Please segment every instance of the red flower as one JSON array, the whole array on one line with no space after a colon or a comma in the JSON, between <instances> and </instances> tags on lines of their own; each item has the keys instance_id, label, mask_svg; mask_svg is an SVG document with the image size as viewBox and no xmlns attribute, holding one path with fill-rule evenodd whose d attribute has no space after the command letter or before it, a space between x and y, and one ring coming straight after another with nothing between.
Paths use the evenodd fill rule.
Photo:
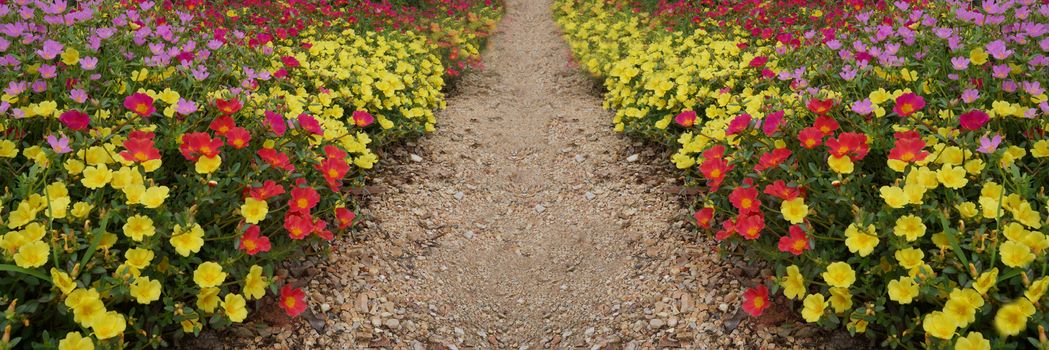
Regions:
<instances>
[{"instance_id":1,"label":"red flower","mask_svg":"<svg viewBox=\"0 0 1049 350\"><path fill-rule=\"evenodd\" d=\"M728 172L732 170L733 166L728 165L727 161L721 158L706 158L701 164L699 168L704 177L708 180L708 186L715 190L719 187Z\"/></svg>"},{"instance_id":2,"label":"red flower","mask_svg":"<svg viewBox=\"0 0 1049 350\"><path fill-rule=\"evenodd\" d=\"M318 121L313 117L309 115L304 113L299 115L297 119L301 128L309 132L316 135L323 136L324 132Z\"/></svg>"},{"instance_id":3,"label":"red flower","mask_svg":"<svg viewBox=\"0 0 1049 350\"><path fill-rule=\"evenodd\" d=\"M697 120L697 113L694 111L688 110L690 111L684 111L679 114L675 117L675 122L680 125L684 127L690 127L694 126Z\"/></svg>"},{"instance_id":4,"label":"red flower","mask_svg":"<svg viewBox=\"0 0 1049 350\"><path fill-rule=\"evenodd\" d=\"M191 161L195 161L201 156L212 158L218 155L224 143L220 138L211 138L210 135L204 132L197 132L193 133L185 133L182 138L182 143L179 148L185 158Z\"/></svg>"},{"instance_id":5,"label":"red flower","mask_svg":"<svg viewBox=\"0 0 1049 350\"><path fill-rule=\"evenodd\" d=\"M807 109L819 116L825 116L834 106L834 99L827 99L823 100L817 99L810 99L807 104Z\"/></svg>"},{"instance_id":6,"label":"red flower","mask_svg":"<svg viewBox=\"0 0 1049 350\"><path fill-rule=\"evenodd\" d=\"M288 231L291 238L295 240L302 240L314 231L313 219L307 215L299 214L289 211L285 217L284 228Z\"/></svg>"},{"instance_id":7,"label":"red flower","mask_svg":"<svg viewBox=\"0 0 1049 350\"><path fill-rule=\"evenodd\" d=\"M254 255L260 252L267 252L272 248L268 237L260 235L260 230L258 226L254 225L250 225L246 231L242 236L240 241L239 248L245 251L249 255Z\"/></svg>"},{"instance_id":8,"label":"red flower","mask_svg":"<svg viewBox=\"0 0 1049 350\"><path fill-rule=\"evenodd\" d=\"M768 288L764 285L759 285L759 286L752 288L746 290L743 295L745 299L742 306L743 310L752 316L756 317L761 315L765 309L767 309L770 305Z\"/></svg>"},{"instance_id":9,"label":"red flower","mask_svg":"<svg viewBox=\"0 0 1049 350\"><path fill-rule=\"evenodd\" d=\"M88 127L90 123L91 119L86 113L81 112L77 110L70 110L65 112L60 115L59 120L68 128L72 130L79 131L84 129Z\"/></svg>"},{"instance_id":10,"label":"red flower","mask_svg":"<svg viewBox=\"0 0 1049 350\"><path fill-rule=\"evenodd\" d=\"M821 132L819 128L813 127L807 127L799 132L798 137L802 147L809 149L812 149L822 144L823 138L825 134Z\"/></svg>"},{"instance_id":11,"label":"red flower","mask_svg":"<svg viewBox=\"0 0 1049 350\"><path fill-rule=\"evenodd\" d=\"M725 150L726 150L725 146L720 145L716 145L709 148L700 154L703 159L723 158Z\"/></svg>"},{"instance_id":12,"label":"red flower","mask_svg":"<svg viewBox=\"0 0 1049 350\"><path fill-rule=\"evenodd\" d=\"M267 163L273 167L279 169L283 169L287 171L292 171L296 168L291 163L287 154L268 148L264 148L257 151L257 155Z\"/></svg>"},{"instance_id":13,"label":"red flower","mask_svg":"<svg viewBox=\"0 0 1049 350\"><path fill-rule=\"evenodd\" d=\"M282 55L281 60L285 67L291 68L295 68L300 66L300 63L295 57L291 56L283 56Z\"/></svg>"},{"instance_id":14,"label":"red flower","mask_svg":"<svg viewBox=\"0 0 1049 350\"><path fill-rule=\"evenodd\" d=\"M989 118L988 114L980 110L973 110L959 116L960 125L963 129L971 131L977 130L981 128L984 124L988 122Z\"/></svg>"},{"instance_id":15,"label":"red flower","mask_svg":"<svg viewBox=\"0 0 1049 350\"><path fill-rule=\"evenodd\" d=\"M801 255L805 251L811 249L807 235L798 225L792 225L789 229L789 235L781 237L778 244L779 251L787 252L797 256Z\"/></svg>"},{"instance_id":16,"label":"red flower","mask_svg":"<svg viewBox=\"0 0 1049 350\"><path fill-rule=\"evenodd\" d=\"M861 133L843 133L836 138L828 138L826 144L831 154L837 157L849 156L853 160L859 160L865 157L869 151L869 147L866 143L867 139L866 135Z\"/></svg>"},{"instance_id":17,"label":"red flower","mask_svg":"<svg viewBox=\"0 0 1049 350\"><path fill-rule=\"evenodd\" d=\"M332 232L326 228L327 226L327 222L322 220L317 220L314 225L314 229L313 232L319 237L327 241L331 241L335 238Z\"/></svg>"},{"instance_id":18,"label":"red flower","mask_svg":"<svg viewBox=\"0 0 1049 350\"><path fill-rule=\"evenodd\" d=\"M228 131L225 135L227 143L231 146L236 149L242 149L248 146L251 139L251 134L247 129L240 127L235 127Z\"/></svg>"},{"instance_id":19,"label":"red flower","mask_svg":"<svg viewBox=\"0 0 1049 350\"><path fill-rule=\"evenodd\" d=\"M926 145L924 141L919 138L897 138L894 145L894 148L890 150L888 158L910 163L924 160L929 154L929 152L922 150Z\"/></svg>"},{"instance_id":20,"label":"red flower","mask_svg":"<svg viewBox=\"0 0 1049 350\"><path fill-rule=\"evenodd\" d=\"M325 157L330 158L343 159L347 157L348 153L337 147L332 145L327 145L323 147L324 154L325 152Z\"/></svg>"},{"instance_id":21,"label":"red flower","mask_svg":"<svg viewBox=\"0 0 1049 350\"><path fill-rule=\"evenodd\" d=\"M758 172L771 168L779 166L779 165L790 157L793 152L786 148L778 148L770 152L763 154L759 159L759 163L754 166L754 170Z\"/></svg>"},{"instance_id":22,"label":"red flower","mask_svg":"<svg viewBox=\"0 0 1049 350\"><path fill-rule=\"evenodd\" d=\"M763 215L758 212L743 216L737 219L736 228L739 234L746 239L751 240L759 238L765 226Z\"/></svg>"},{"instance_id":23,"label":"red flower","mask_svg":"<svg viewBox=\"0 0 1049 350\"><path fill-rule=\"evenodd\" d=\"M128 161L135 162L144 162L161 158L159 151L154 145L154 142L151 137L130 137L122 143L126 150L120 153L121 157Z\"/></svg>"},{"instance_id":24,"label":"red flower","mask_svg":"<svg viewBox=\"0 0 1049 350\"><path fill-rule=\"evenodd\" d=\"M696 226L704 228L709 228L713 217L714 212L714 208L710 207L705 207L695 212L693 216L696 221Z\"/></svg>"},{"instance_id":25,"label":"red flower","mask_svg":"<svg viewBox=\"0 0 1049 350\"><path fill-rule=\"evenodd\" d=\"M752 117L748 114L741 114L733 119L729 124L726 131L726 135L733 135L742 131L749 127Z\"/></svg>"},{"instance_id":26,"label":"red flower","mask_svg":"<svg viewBox=\"0 0 1049 350\"><path fill-rule=\"evenodd\" d=\"M839 128L839 124L833 118L825 116L820 116L816 118L813 126L821 132L825 137L830 135Z\"/></svg>"},{"instance_id":27,"label":"red flower","mask_svg":"<svg viewBox=\"0 0 1049 350\"><path fill-rule=\"evenodd\" d=\"M144 93L135 93L125 98L124 103L125 108L142 117L148 117L156 111L154 104L154 100L148 95Z\"/></svg>"},{"instance_id":28,"label":"red flower","mask_svg":"<svg viewBox=\"0 0 1049 350\"><path fill-rule=\"evenodd\" d=\"M753 187L736 187L730 194L728 198L734 207L737 208L740 214L744 214L752 212L756 212L760 210L761 202L757 197L759 192Z\"/></svg>"},{"instance_id":29,"label":"red flower","mask_svg":"<svg viewBox=\"0 0 1049 350\"><path fill-rule=\"evenodd\" d=\"M338 223L339 228L344 229L353 225L353 223L356 218L356 214L352 211L344 207L340 207L335 209L335 213L336 219Z\"/></svg>"},{"instance_id":30,"label":"red flower","mask_svg":"<svg viewBox=\"0 0 1049 350\"><path fill-rule=\"evenodd\" d=\"M763 193L776 197L782 200L788 200L796 198L801 196L801 190L795 187L787 186L783 180L776 180L771 184L767 185L764 190Z\"/></svg>"},{"instance_id":31,"label":"red flower","mask_svg":"<svg viewBox=\"0 0 1049 350\"><path fill-rule=\"evenodd\" d=\"M218 109L224 116L228 116L234 114L242 109L243 106L239 100L233 98L226 100L220 99L216 99L215 104Z\"/></svg>"},{"instance_id":32,"label":"red flower","mask_svg":"<svg viewBox=\"0 0 1049 350\"><path fill-rule=\"evenodd\" d=\"M905 93L897 98L893 110L895 113L903 117L907 117L924 108L925 102L922 97L913 93Z\"/></svg>"},{"instance_id":33,"label":"red flower","mask_svg":"<svg viewBox=\"0 0 1049 350\"><path fill-rule=\"evenodd\" d=\"M215 119L210 123L209 128L219 135L224 135L233 128L236 127L234 120L228 115L224 115Z\"/></svg>"},{"instance_id":34,"label":"red flower","mask_svg":"<svg viewBox=\"0 0 1049 350\"><path fill-rule=\"evenodd\" d=\"M361 128L366 127L370 125L374 122L374 118L371 114L366 111L358 110L353 113L352 116L353 121L356 126Z\"/></svg>"},{"instance_id":35,"label":"red flower","mask_svg":"<svg viewBox=\"0 0 1049 350\"><path fill-rule=\"evenodd\" d=\"M315 189L308 187L296 187L291 190L291 198L288 203L290 212L302 213L308 215L311 209L316 206L320 199L320 196Z\"/></svg>"},{"instance_id":36,"label":"red flower","mask_svg":"<svg viewBox=\"0 0 1049 350\"><path fill-rule=\"evenodd\" d=\"M737 232L737 228L736 223L733 219L729 219L722 223L722 229L715 233L715 239L718 241L722 241L730 237Z\"/></svg>"},{"instance_id":37,"label":"red flower","mask_svg":"<svg viewBox=\"0 0 1049 350\"><path fill-rule=\"evenodd\" d=\"M286 313L288 315L292 317L296 317L306 310L307 304L305 300L305 293L299 288L293 288L289 285L285 283L280 292L280 306Z\"/></svg>"},{"instance_id":38,"label":"red flower","mask_svg":"<svg viewBox=\"0 0 1049 350\"><path fill-rule=\"evenodd\" d=\"M250 189L249 194L252 198L259 200L265 201L271 198L285 193L284 187L271 180L266 180L263 185L258 187L254 187Z\"/></svg>"},{"instance_id":39,"label":"red flower","mask_svg":"<svg viewBox=\"0 0 1049 350\"><path fill-rule=\"evenodd\" d=\"M346 174L350 169L349 163L343 158L326 158L315 167L320 171L330 187L335 188L339 188L339 182Z\"/></svg>"}]
</instances>

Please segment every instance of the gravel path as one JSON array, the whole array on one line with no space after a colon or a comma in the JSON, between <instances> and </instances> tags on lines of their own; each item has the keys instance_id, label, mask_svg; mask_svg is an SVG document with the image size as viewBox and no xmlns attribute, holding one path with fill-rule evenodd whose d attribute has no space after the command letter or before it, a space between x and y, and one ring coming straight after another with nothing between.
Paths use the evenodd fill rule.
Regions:
<instances>
[{"instance_id":1,"label":"gravel path","mask_svg":"<svg viewBox=\"0 0 1049 350\"><path fill-rule=\"evenodd\" d=\"M260 312L255 323L234 329L230 347L301 348L491 348L510 349L571 348L758 348L795 347L797 333L814 333L811 329L765 328L743 317L738 305L743 286L753 285L759 272L717 258L712 243L695 239L683 219L688 216L675 191L676 179L668 173L667 154L614 134L595 83L569 64L569 53L552 19L549 0L508 0L506 16L485 55L486 70L466 75L450 94L449 109L439 116L439 132L384 157L383 172L373 183L383 192L370 196L370 219L356 237L339 239L331 257L307 261L287 273L310 291L311 309L304 318L283 326L265 326L280 319L279 311Z\"/></svg>"}]
</instances>

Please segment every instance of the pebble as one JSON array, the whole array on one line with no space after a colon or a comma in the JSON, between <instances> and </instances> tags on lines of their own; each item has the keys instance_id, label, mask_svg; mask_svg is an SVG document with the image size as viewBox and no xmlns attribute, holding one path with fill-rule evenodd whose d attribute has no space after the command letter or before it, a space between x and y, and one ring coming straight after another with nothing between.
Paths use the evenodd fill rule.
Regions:
<instances>
[{"instance_id":1,"label":"pebble","mask_svg":"<svg viewBox=\"0 0 1049 350\"><path fill-rule=\"evenodd\" d=\"M400 322L398 319L392 318L387 320L386 320L385 324L388 328L395 329L401 328L400 327Z\"/></svg>"},{"instance_id":2,"label":"pebble","mask_svg":"<svg viewBox=\"0 0 1049 350\"><path fill-rule=\"evenodd\" d=\"M581 154L577 154L575 157L575 161L579 163L580 163L586 160L586 158L585 156Z\"/></svg>"},{"instance_id":3,"label":"pebble","mask_svg":"<svg viewBox=\"0 0 1049 350\"><path fill-rule=\"evenodd\" d=\"M587 191L584 195L587 200L592 200L597 197L596 196L593 192Z\"/></svg>"},{"instance_id":4,"label":"pebble","mask_svg":"<svg viewBox=\"0 0 1049 350\"><path fill-rule=\"evenodd\" d=\"M418 163L423 161L423 158L420 156L413 153L414 154L410 154L410 157L411 161Z\"/></svg>"},{"instance_id":5,"label":"pebble","mask_svg":"<svg viewBox=\"0 0 1049 350\"><path fill-rule=\"evenodd\" d=\"M461 191L454 193L454 198L457 200L461 200L464 198L465 194Z\"/></svg>"},{"instance_id":6,"label":"pebble","mask_svg":"<svg viewBox=\"0 0 1049 350\"><path fill-rule=\"evenodd\" d=\"M468 239L472 239L475 235L476 234L472 231L468 230L463 233L463 236Z\"/></svg>"},{"instance_id":7,"label":"pebble","mask_svg":"<svg viewBox=\"0 0 1049 350\"><path fill-rule=\"evenodd\" d=\"M632 162L630 163L636 162L639 160L640 156L638 154L635 154L628 156L626 160L628 161L626 162Z\"/></svg>"},{"instance_id":8,"label":"pebble","mask_svg":"<svg viewBox=\"0 0 1049 350\"><path fill-rule=\"evenodd\" d=\"M543 205L539 204L534 207L536 208L534 208L537 213L543 213L546 209Z\"/></svg>"}]
</instances>

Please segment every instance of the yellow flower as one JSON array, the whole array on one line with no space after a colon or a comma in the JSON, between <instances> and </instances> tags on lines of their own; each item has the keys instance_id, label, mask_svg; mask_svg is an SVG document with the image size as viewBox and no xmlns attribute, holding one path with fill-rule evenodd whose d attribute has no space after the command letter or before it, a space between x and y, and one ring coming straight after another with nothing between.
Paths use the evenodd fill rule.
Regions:
<instances>
[{"instance_id":1,"label":"yellow flower","mask_svg":"<svg viewBox=\"0 0 1049 350\"><path fill-rule=\"evenodd\" d=\"M84 337L78 332L69 332L64 339L60 340L58 346L58 350L94 350L94 343L90 337Z\"/></svg>"},{"instance_id":2,"label":"yellow flower","mask_svg":"<svg viewBox=\"0 0 1049 350\"><path fill-rule=\"evenodd\" d=\"M979 175L984 169L986 165L982 159L972 159L964 163L964 169L971 175Z\"/></svg>"},{"instance_id":3,"label":"yellow flower","mask_svg":"<svg viewBox=\"0 0 1049 350\"><path fill-rule=\"evenodd\" d=\"M222 266L214 262L209 261L200 264L194 272L194 282L199 286L203 288L216 287L222 284L228 275L223 271Z\"/></svg>"},{"instance_id":4,"label":"yellow flower","mask_svg":"<svg viewBox=\"0 0 1049 350\"><path fill-rule=\"evenodd\" d=\"M197 331L201 330L202 326L198 320L194 319L187 319L180 322L183 332L187 334L193 334Z\"/></svg>"},{"instance_id":5,"label":"yellow flower","mask_svg":"<svg viewBox=\"0 0 1049 350\"><path fill-rule=\"evenodd\" d=\"M1021 298L1000 308L996 314L994 320L994 324L997 331L1004 336L1010 336L1017 335L1025 329L1029 317L1035 314L1035 307L1025 298Z\"/></svg>"},{"instance_id":6,"label":"yellow flower","mask_svg":"<svg viewBox=\"0 0 1049 350\"><path fill-rule=\"evenodd\" d=\"M226 316L233 322L238 323L243 321L247 315L246 303L245 298L237 294L227 294L222 302L221 306Z\"/></svg>"},{"instance_id":7,"label":"yellow flower","mask_svg":"<svg viewBox=\"0 0 1049 350\"><path fill-rule=\"evenodd\" d=\"M984 305L984 301L981 295L976 291L972 289L956 289L951 291L949 298L944 307L943 312L951 316L957 322L959 327L964 327L975 321L976 310Z\"/></svg>"},{"instance_id":8,"label":"yellow flower","mask_svg":"<svg viewBox=\"0 0 1049 350\"><path fill-rule=\"evenodd\" d=\"M74 315L74 321L85 327L90 327L104 315L106 311L104 305L100 299L99 294L95 289L74 289L67 297L64 304L71 309Z\"/></svg>"},{"instance_id":9,"label":"yellow flower","mask_svg":"<svg viewBox=\"0 0 1049 350\"><path fill-rule=\"evenodd\" d=\"M894 256L901 266L908 270L916 268L924 265L923 259L925 254L920 249L910 248L905 249L897 250L894 255Z\"/></svg>"},{"instance_id":10,"label":"yellow flower","mask_svg":"<svg viewBox=\"0 0 1049 350\"><path fill-rule=\"evenodd\" d=\"M97 166L85 168L82 174L85 176L81 179L81 183L86 187L90 189L98 189L103 187L111 181L113 174L103 163Z\"/></svg>"},{"instance_id":11,"label":"yellow flower","mask_svg":"<svg viewBox=\"0 0 1049 350\"><path fill-rule=\"evenodd\" d=\"M912 302L914 298L918 296L919 292L919 287L914 282L913 278L909 277L902 277L900 278L889 282L887 288L890 300L896 301L900 304L908 304Z\"/></svg>"},{"instance_id":12,"label":"yellow flower","mask_svg":"<svg viewBox=\"0 0 1049 350\"><path fill-rule=\"evenodd\" d=\"M844 156L838 157L839 156L830 155L827 160L828 164L833 171L839 174L851 174L854 170L854 164L848 156Z\"/></svg>"},{"instance_id":13,"label":"yellow flower","mask_svg":"<svg viewBox=\"0 0 1049 350\"><path fill-rule=\"evenodd\" d=\"M79 51L72 47L68 47L60 54L61 60L65 65L70 66L74 65L78 63L80 59L80 55Z\"/></svg>"},{"instance_id":14,"label":"yellow flower","mask_svg":"<svg viewBox=\"0 0 1049 350\"><path fill-rule=\"evenodd\" d=\"M828 284L833 287L837 287L846 288L850 286L855 282L856 278L855 272L850 265L844 262L833 262L827 266L827 271L821 274L821 275Z\"/></svg>"},{"instance_id":15,"label":"yellow flower","mask_svg":"<svg viewBox=\"0 0 1049 350\"><path fill-rule=\"evenodd\" d=\"M209 313L213 312L218 305L220 301L218 294L220 290L214 287L207 288L202 288L198 294L196 304L197 308L198 308L205 312Z\"/></svg>"},{"instance_id":16,"label":"yellow flower","mask_svg":"<svg viewBox=\"0 0 1049 350\"><path fill-rule=\"evenodd\" d=\"M909 199L903 189L895 186L882 186L880 189L880 195L888 206L895 208L901 208L909 203Z\"/></svg>"},{"instance_id":17,"label":"yellow flower","mask_svg":"<svg viewBox=\"0 0 1049 350\"><path fill-rule=\"evenodd\" d=\"M989 340L985 339L981 332L971 332L965 337L959 337L955 345L954 350L990 350L991 346Z\"/></svg>"},{"instance_id":18,"label":"yellow flower","mask_svg":"<svg viewBox=\"0 0 1049 350\"><path fill-rule=\"evenodd\" d=\"M907 241L914 241L923 236L926 232L926 227L918 216L910 215L906 215L897 219L893 231L896 236L906 237Z\"/></svg>"},{"instance_id":19,"label":"yellow flower","mask_svg":"<svg viewBox=\"0 0 1049 350\"><path fill-rule=\"evenodd\" d=\"M265 289L268 285L268 281L262 276L263 270L261 266L253 265L250 269L248 274L245 278L243 292L245 294L246 298L250 300L262 298L265 294Z\"/></svg>"},{"instance_id":20,"label":"yellow flower","mask_svg":"<svg viewBox=\"0 0 1049 350\"><path fill-rule=\"evenodd\" d=\"M155 228L152 220L148 217L140 215L136 215L127 219L127 221L123 227L123 234L137 242L141 242L145 236L151 236L155 234Z\"/></svg>"},{"instance_id":21,"label":"yellow flower","mask_svg":"<svg viewBox=\"0 0 1049 350\"><path fill-rule=\"evenodd\" d=\"M950 165L945 165L937 171L936 179L946 187L953 189L958 189L962 188L967 184L966 173L965 169L961 167L957 167Z\"/></svg>"},{"instance_id":22,"label":"yellow flower","mask_svg":"<svg viewBox=\"0 0 1049 350\"><path fill-rule=\"evenodd\" d=\"M993 269L983 272L973 283L973 288L977 290L980 294L984 295L996 284L999 271L998 268L991 268Z\"/></svg>"},{"instance_id":23,"label":"yellow flower","mask_svg":"<svg viewBox=\"0 0 1049 350\"><path fill-rule=\"evenodd\" d=\"M956 204L956 208L961 216L965 218L970 218L974 217L979 214L975 203L971 202L964 202L957 205Z\"/></svg>"},{"instance_id":24,"label":"yellow flower","mask_svg":"<svg viewBox=\"0 0 1049 350\"><path fill-rule=\"evenodd\" d=\"M50 272L53 284L65 295L69 294L72 291L76 288L76 283L67 273L56 268L52 267L50 270Z\"/></svg>"},{"instance_id":25,"label":"yellow flower","mask_svg":"<svg viewBox=\"0 0 1049 350\"><path fill-rule=\"evenodd\" d=\"M1030 284L1030 285L1024 293L1025 297L1033 303L1037 303L1044 294L1049 286L1049 276L1043 277Z\"/></svg>"},{"instance_id":26,"label":"yellow flower","mask_svg":"<svg viewBox=\"0 0 1049 350\"><path fill-rule=\"evenodd\" d=\"M244 217L246 222L252 224L256 224L264 219L268 212L268 205L266 201L261 201L250 197L245 199L245 203L240 208L241 213Z\"/></svg>"},{"instance_id":27,"label":"yellow flower","mask_svg":"<svg viewBox=\"0 0 1049 350\"><path fill-rule=\"evenodd\" d=\"M809 208L804 202L804 198L798 197L790 200L786 200L781 203L781 212L785 219L793 224L801 224L808 213Z\"/></svg>"},{"instance_id":28,"label":"yellow flower","mask_svg":"<svg viewBox=\"0 0 1049 350\"><path fill-rule=\"evenodd\" d=\"M18 149L16 144L9 140L0 140L0 158L12 158L16 157L18 153Z\"/></svg>"},{"instance_id":29,"label":"yellow flower","mask_svg":"<svg viewBox=\"0 0 1049 350\"><path fill-rule=\"evenodd\" d=\"M867 320L861 319L856 319L847 324L847 330L860 334L865 333L866 330L869 323Z\"/></svg>"},{"instance_id":30,"label":"yellow flower","mask_svg":"<svg viewBox=\"0 0 1049 350\"><path fill-rule=\"evenodd\" d=\"M969 56L970 60L973 64L978 66L985 64L988 60L989 55L983 50L983 48L978 46L972 49Z\"/></svg>"},{"instance_id":31,"label":"yellow flower","mask_svg":"<svg viewBox=\"0 0 1049 350\"><path fill-rule=\"evenodd\" d=\"M92 329L96 337L100 340L108 339L122 334L126 328L126 321L123 315L113 311L109 311L92 325Z\"/></svg>"},{"instance_id":32,"label":"yellow flower","mask_svg":"<svg viewBox=\"0 0 1049 350\"><path fill-rule=\"evenodd\" d=\"M169 188L166 186L151 186L143 193L139 201L143 205L147 208L156 208L163 204L169 194Z\"/></svg>"},{"instance_id":33,"label":"yellow flower","mask_svg":"<svg viewBox=\"0 0 1049 350\"><path fill-rule=\"evenodd\" d=\"M173 230L172 238L169 239L169 243L174 247L179 255L186 257L193 253L199 252L200 248L203 246L204 240L203 241L204 232L199 224L194 224L187 229L184 230L180 225L176 224Z\"/></svg>"},{"instance_id":34,"label":"yellow flower","mask_svg":"<svg viewBox=\"0 0 1049 350\"><path fill-rule=\"evenodd\" d=\"M806 293L806 288L804 278L799 271L799 267L795 265L791 265L786 268L787 277L786 275L781 282L784 294L789 299L802 299Z\"/></svg>"},{"instance_id":35,"label":"yellow flower","mask_svg":"<svg viewBox=\"0 0 1049 350\"><path fill-rule=\"evenodd\" d=\"M804 307L801 313L806 322L812 323L820 320L825 312L828 305L825 298L822 294L811 294L804 298Z\"/></svg>"},{"instance_id":36,"label":"yellow flower","mask_svg":"<svg viewBox=\"0 0 1049 350\"><path fill-rule=\"evenodd\" d=\"M862 257L866 256L872 253L875 247L879 244L880 240L876 235L873 225L869 225L866 231L862 231L859 227L854 224L850 224L845 233L846 238L845 243L850 252L859 254Z\"/></svg>"},{"instance_id":37,"label":"yellow flower","mask_svg":"<svg viewBox=\"0 0 1049 350\"><path fill-rule=\"evenodd\" d=\"M999 252L1001 256L1001 261L1006 265L1010 267L1019 268L1025 267L1035 259L1035 255L1031 251L1030 247L1022 243L1014 241L1007 241L999 246Z\"/></svg>"},{"instance_id":38,"label":"yellow flower","mask_svg":"<svg viewBox=\"0 0 1049 350\"><path fill-rule=\"evenodd\" d=\"M86 217L94 207L90 204L85 202L78 202L73 204L72 209L70 213L75 217L81 219Z\"/></svg>"},{"instance_id":39,"label":"yellow flower","mask_svg":"<svg viewBox=\"0 0 1049 350\"><path fill-rule=\"evenodd\" d=\"M217 170L221 164L222 160L220 156L216 155L217 156L211 157L203 156L198 159L195 164L195 172L202 174L209 174Z\"/></svg>"},{"instance_id":40,"label":"yellow flower","mask_svg":"<svg viewBox=\"0 0 1049 350\"><path fill-rule=\"evenodd\" d=\"M34 241L19 247L18 251L13 257L17 266L24 268L35 268L46 264L50 255L50 247L47 243L40 241Z\"/></svg>"},{"instance_id":41,"label":"yellow flower","mask_svg":"<svg viewBox=\"0 0 1049 350\"><path fill-rule=\"evenodd\" d=\"M1049 140L1040 140L1035 142L1031 150L1032 157L1039 158L1049 157ZM0 141L0 149L3 149L2 144L3 141ZM2 156L2 152L0 152L0 156ZM12 147L14 146L12 143Z\"/></svg>"},{"instance_id":42,"label":"yellow flower","mask_svg":"<svg viewBox=\"0 0 1049 350\"><path fill-rule=\"evenodd\" d=\"M958 326L954 319L953 319L948 315L939 311L935 311L926 315L922 323L923 328L928 335L942 339L951 339L956 331Z\"/></svg>"},{"instance_id":43,"label":"yellow flower","mask_svg":"<svg viewBox=\"0 0 1049 350\"><path fill-rule=\"evenodd\" d=\"M833 287L829 289L831 295L829 301L836 313L840 314L849 310L853 306L852 296L848 288Z\"/></svg>"},{"instance_id":44,"label":"yellow flower","mask_svg":"<svg viewBox=\"0 0 1049 350\"><path fill-rule=\"evenodd\" d=\"M154 253L152 250L139 248L133 248L125 251L126 264L140 270L145 269L151 262L154 257Z\"/></svg>"},{"instance_id":45,"label":"yellow flower","mask_svg":"<svg viewBox=\"0 0 1049 350\"><path fill-rule=\"evenodd\" d=\"M132 297L136 298L136 301L141 304L149 304L159 299L162 289L161 283L156 280L152 280L145 276L136 278L134 283L130 286L129 290Z\"/></svg>"}]
</instances>

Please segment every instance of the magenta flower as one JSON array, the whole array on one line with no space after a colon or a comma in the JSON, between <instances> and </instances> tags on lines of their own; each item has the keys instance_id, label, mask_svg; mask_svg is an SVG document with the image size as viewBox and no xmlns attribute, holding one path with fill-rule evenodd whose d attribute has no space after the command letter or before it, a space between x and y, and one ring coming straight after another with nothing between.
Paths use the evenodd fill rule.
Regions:
<instances>
[{"instance_id":1,"label":"magenta flower","mask_svg":"<svg viewBox=\"0 0 1049 350\"><path fill-rule=\"evenodd\" d=\"M988 138L986 135L980 138L980 146L976 151L986 154L994 153L999 146L1002 140L1002 135L995 134L993 138Z\"/></svg>"},{"instance_id":2,"label":"magenta flower","mask_svg":"<svg viewBox=\"0 0 1049 350\"><path fill-rule=\"evenodd\" d=\"M51 40L46 40L43 44L41 49L36 51L39 56L45 60L51 60L56 57L63 51L64 47L61 43Z\"/></svg>"},{"instance_id":3,"label":"magenta flower","mask_svg":"<svg viewBox=\"0 0 1049 350\"><path fill-rule=\"evenodd\" d=\"M72 130L79 131L85 129L89 124L91 120L89 116L85 113L81 112L77 110L70 110L65 112L60 115L59 120L68 128Z\"/></svg>"},{"instance_id":4,"label":"magenta flower","mask_svg":"<svg viewBox=\"0 0 1049 350\"><path fill-rule=\"evenodd\" d=\"M726 131L726 135L733 135L742 131L749 127L752 117L748 114L744 113L736 117L730 122Z\"/></svg>"},{"instance_id":5,"label":"magenta flower","mask_svg":"<svg viewBox=\"0 0 1049 350\"><path fill-rule=\"evenodd\" d=\"M135 93L125 98L124 103L124 107L138 115L143 117L147 117L153 114L156 110L154 104L154 100L148 95L144 93Z\"/></svg>"},{"instance_id":6,"label":"magenta flower","mask_svg":"<svg viewBox=\"0 0 1049 350\"><path fill-rule=\"evenodd\" d=\"M989 118L988 114L980 110L973 110L963 114L959 116L959 122L961 127L966 130L971 131L977 130L981 128L984 124L988 122Z\"/></svg>"},{"instance_id":7,"label":"magenta flower","mask_svg":"<svg viewBox=\"0 0 1049 350\"><path fill-rule=\"evenodd\" d=\"M913 93L905 93L896 99L893 111L900 116L907 117L924 108L926 104L923 97Z\"/></svg>"},{"instance_id":8,"label":"magenta flower","mask_svg":"<svg viewBox=\"0 0 1049 350\"><path fill-rule=\"evenodd\" d=\"M858 101L854 102L851 107L852 111L858 114L866 116L873 112L873 103L868 99Z\"/></svg>"},{"instance_id":9,"label":"magenta flower","mask_svg":"<svg viewBox=\"0 0 1049 350\"><path fill-rule=\"evenodd\" d=\"M352 113L352 118L356 126L362 128L366 127L370 125L374 122L374 118L371 114L366 111L359 110Z\"/></svg>"},{"instance_id":10,"label":"magenta flower","mask_svg":"<svg viewBox=\"0 0 1049 350\"><path fill-rule=\"evenodd\" d=\"M697 120L697 113L694 111L688 110L690 111L684 111L679 114L675 117L675 122L680 125L687 128L694 126Z\"/></svg>"},{"instance_id":11,"label":"magenta flower","mask_svg":"<svg viewBox=\"0 0 1049 350\"><path fill-rule=\"evenodd\" d=\"M778 129L778 128L782 123L785 113L784 111L780 110L765 117L762 124L762 131L768 136L772 136Z\"/></svg>"},{"instance_id":12,"label":"magenta flower","mask_svg":"<svg viewBox=\"0 0 1049 350\"><path fill-rule=\"evenodd\" d=\"M61 154L68 153L72 151L69 145L70 139L64 135L59 138L54 135L48 135L46 138L49 144L56 153Z\"/></svg>"},{"instance_id":13,"label":"magenta flower","mask_svg":"<svg viewBox=\"0 0 1049 350\"><path fill-rule=\"evenodd\" d=\"M298 116L299 126L306 131L316 135L323 136L324 131L317 120L313 117L307 114L303 113Z\"/></svg>"},{"instance_id":14,"label":"magenta flower","mask_svg":"<svg viewBox=\"0 0 1049 350\"><path fill-rule=\"evenodd\" d=\"M1008 48L1004 41L1000 40L996 40L987 44L985 48L989 54L993 57L998 60L1003 60L1009 57L1013 52L1012 50L1008 50Z\"/></svg>"}]
</instances>

